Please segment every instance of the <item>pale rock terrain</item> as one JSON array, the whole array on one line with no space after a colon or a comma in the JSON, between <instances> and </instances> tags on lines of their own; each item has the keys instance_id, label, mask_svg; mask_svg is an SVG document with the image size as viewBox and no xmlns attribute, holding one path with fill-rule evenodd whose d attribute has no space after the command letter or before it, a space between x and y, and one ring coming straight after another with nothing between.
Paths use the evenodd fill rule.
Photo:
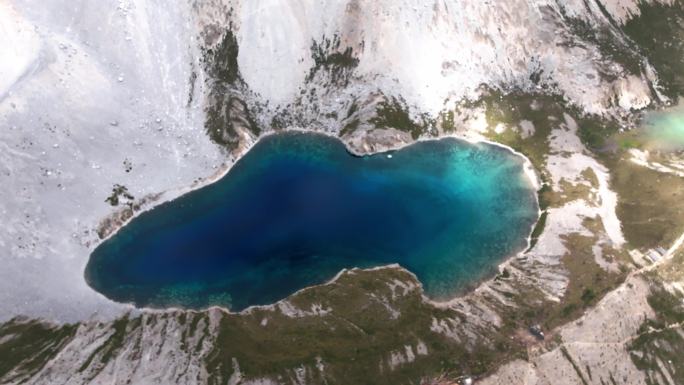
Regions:
<instances>
[{"instance_id":1,"label":"pale rock terrain","mask_svg":"<svg viewBox=\"0 0 684 385\"><path fill-rule=\"evenodd\" d=\"M0 103L0 197L0 212L4 222L0 237L0 257L3 267L0 282L0 320L20 314L65 320L85 319L95 312L118 315L125 306L112 303L90 289L82 277L90 249L98 240L95 230L99 222L114 210L106 201L114 184L122 184L137 198L190 185L198 176L208 175L225 160L203 132L201 110L187 106L191 63L197 59L190 49L193 33L184 17L190 10L181 4L170 8L155 2L113 2L103 4L86 1L71 2L66 8L60 2L2 1L0 25L11 33L3 36L1 65L13 62L12 72L20 79L11 85L3 83ZM132 164L133 172L126 172L124 163L127 159Z\"/></svg>"},{"instance_id":2,"label":"pale rock terrain","mask_svg":"<svg viewBox=\"0 0 684 385\"><path fill-rule=\"evenodd\" d=\"M649 285L643 278L633 275L617 289L610 293L592 309L578 320L559 329L560 344L551 350L541 352L528 362L517 360L503 366L494 374L478 383L485 385L516 383L522 385L602 383L610 383L612 377L618 384L636 384L645 383L644 373L635 367L628 350L629 345L636 337L645 320L654 318L655 313L648 303Z\"/></svg>"},{"instance_id":3,"label":"pale rock terrain","mask_svg":"<svg viewBox=\"0 0 684 385\"><path fill-rule=\"evenodd\" d=\"M598 70L620 73L620 64L605 62L596 46L588 45L569 47L564 44L575 37L565 28L563 14L598 25L610 23L594 2L587 6L583 1L567 1L561 6L554 2L517 0L505 2L438 1L431 3L408 1L351 1L293 2L264 0L238 2L233 6L238 15L233 20L241 49L238 60L244 79L255 92L276 103L287 103L297 94L313 64L310 52L312 41L339 35L343 46L352 48L359 58L357 75L385 93L403 97L420 111L436 113L443 108L445 100L458 100L475 97L481 83L507 87L537 88L529 78L536 70L542 73L540 84L544 86L555 84L566 97L589 112L604 113L612 107L629 108L635 106L640 109L651 101L647 83L642 77L627 76L618 80L613 90L606 86ZM636 1L604 2L614 11L617 19L623 20L636 12ZM619 106L611 106L609 101L614 92L619 96ZM323 19L314 15L327 15Z\"/></svg>"}]
</instances>

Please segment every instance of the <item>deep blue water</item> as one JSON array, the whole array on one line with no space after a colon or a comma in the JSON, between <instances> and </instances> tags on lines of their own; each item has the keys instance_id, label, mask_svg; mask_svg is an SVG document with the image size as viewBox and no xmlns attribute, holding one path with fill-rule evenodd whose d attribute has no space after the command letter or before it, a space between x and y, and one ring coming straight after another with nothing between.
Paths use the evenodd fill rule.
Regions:
<instances>
[{"instance_id":1,"label":"deep blue water","mask_svg":"<svg viewBox=\"0 0 684 385\"><path fill-rule=\"evenodd\" d=\"M95 249L86 268L86 279L91 286L111 299L151 307L182 306L196 309L219 304L237 311L251 305L272 303L302 288L327 281L343 268L366 267L397 263L416 274L431 297L440 298L450 295L493 271L500 260L522 249L537 217L536 194L522 172L522 160L503 148L485 144L472 144L454 139L420 142L395 152L363 157L351 156L339 140L315 134L287 133L267 137L259 141L220 181L163 204L139 216Z\"/></svg>"}]
</instances>

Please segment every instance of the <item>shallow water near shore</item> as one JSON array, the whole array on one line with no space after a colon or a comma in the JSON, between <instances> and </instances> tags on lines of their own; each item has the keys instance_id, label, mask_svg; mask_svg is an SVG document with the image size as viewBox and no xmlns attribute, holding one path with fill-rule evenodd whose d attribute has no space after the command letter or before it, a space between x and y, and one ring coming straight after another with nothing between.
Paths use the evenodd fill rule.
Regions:
<instances>
[{"instance_id":1,"label":"shallow water near shore","mask_svg":"<svg viewBox=\"0 0 684 385\"><path fill-rule=\"evenodd\" d=\"M263 138L219 181L156 207L140 215L95 249L86 268L86 280L96 290L116 301L133 303L137 306L203 308L214 305L224 306L237 311L252 305L273 303L305 287L326 282L344 268L359 267L364 268L397 263L416 274L430 298L443 299L492 273L501 260L523 249L538 214L536 193L523 171L523 159L505 148L450 139L419 142L394 152L359 157L351 155L339 140L321 135L301 133L282 133Z\"/></svg>"},{"instance_id":2,"label":"shallow water near shore","mask_svg":"<svg viewBox=\"0 0 684 385\"><path fill-rule=\"evenodd\" d=\"M684 104L680 104L658 111L649 112L640 128L645 138L645 148L651 150L680 151L684 149Z\"/></svg>"}]
</instances>

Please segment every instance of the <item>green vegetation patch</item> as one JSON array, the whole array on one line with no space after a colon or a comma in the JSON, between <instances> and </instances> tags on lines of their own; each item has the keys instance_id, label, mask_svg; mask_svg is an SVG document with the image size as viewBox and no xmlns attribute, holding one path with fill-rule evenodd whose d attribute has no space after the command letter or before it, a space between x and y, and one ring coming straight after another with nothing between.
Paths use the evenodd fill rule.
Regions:
<instances>
[{"instance_id":1,"label":"green vegetation patch","mask_svg":"<svg viewBox=\"0 0 684 385\"><path fill-rule=\"evenodd\" d=\"M206 107L205 129L211 140L229 151L233 151L239 147L241 139L237 131L238 126L245 128L255 136L259 136L260 130L248 107L239 95L245 92L245 85L241 77L237 60L239 52L239 47L236 37L229 27L223 34L221 40L215 47L207 49L203 55L204 66L209 78L209 94L207 98Z\"/></svg>"},{"instance_id":2,"label":"green vegetation patch","mask_svg":"<svg viewBox=\"0 0 684 385\"><path fill-rule=\"evenodd\" d=\"M56 326L37 321L15 318L0 326L0 383L8 383L29 377L37 372L65 346L73 337L77 329L77 325L68 325Z\"/></svg>"},{"instance_id":3,"label":"green vegetation patch","mask_svg":"<svg viewBox=\"0 0 684 385\"><path fill-rule=\"evenodd\" d=\"M589 118L580 122L580 132L592 132L597 141L589 139L584 135L579 135L601 163L610 170L610 188L618 194L617 215L622 225L622 230L628 243L627 247L645 250L658 247L668 248L684 231L684 179L676 175L660 172L637 164L631 161L630 148L646 148L649 139L640 128L622 132L616 128L614 123ZM681 153L668 153L668 159L675 160L681 159ZM657 158L662 155L657 151L650 151L650 157Z\"/></svg>"},{"instance_id":4,"label":"green vegetation patch","mask_svg":"<svg viewBox=\"0 0 684 385\"><path fill-rule=\"evenodd\" d=\"M544 325L550 329L563 324L582 315L584 311L594 305L609 292L623 282L626 276L626 272L610 272L605 270L597 264L593 248L598 240L597 236L585 236L577 234L573 234L563 238L569 252L562 258L563 264L569 274L569 283L562 304L544 309ZM600 219L589 219L585 219L585 226L597 234L603 228ZM615 253L614 257L624 261L627 257L614 250L604 248L603 253Z\"/></svg>"},{"instance_id":5,"label":"green vegetation patch","mask_svg":"<svg viewBox=\"0 0 684 385\"><path fill-rule=\"evenodd\" d=\"M549 117L561 117L566 109L561 98L555 96L517 92L505 95L499 90L488 90L480 101L476 102L475 106L479 105L485 108L487 122L489 127L487 136L490 140L504 144L523 154L530 160L534 167L540 174L544 183L547 179L545 170L546 158L549 152L549 138L552 128L558 123ZM519 124L524 121L530 122L534 127L534 131L528 136L521 135ZM503 132L496 133L495 129L500 123L506 127Z\"/></svg>"},{"instance_id":6,"label":"green vegetation patch","mask_svg":"<svg viewBox=\"0 0 684 385\"><path fill-rule=\"evenodd\" d=\"M664 2L644 2L639 2L640 15L630 20L624 25L623 30L640 48L658 73L660 85L664 94L671 98L676 98L684 93L684 1L673 1L668 4Z\"/></svg>"},{"instance_id":7,"label":"green vegetation patch","mask_svg":"<svg viewBox=\"0 0 684 385\"><path fill-rule=\"evenodd\" d=\"M520 348L507 338L496 333L491 336L494 343L490 346L477 345L469 347L446 336L431 331L430 326L437 320L461 317L452 310L438 309L423 301L421 289L406 289L395 282L417 285L415 278L405 271L397 269L383 269L375 271L356 271L342 275L335 283L306 289L290 298L289 302L296 308L307 312L314 308L322 309L324 313L291 318L279 312L257 309L244 316L227 314L222 317L217 343L207 362L208 369L217 384L224 382L234 371L235 359L244 378L257 378L263 376L279 379L286 379L298 370L305 370L309 383L400 384L415 384L425 377L438 375L442 373L471 374L483 373ZM397 362L393 369L390 364L392 354L407 358L407 345L413 354L413 361ZM426 348L425 354L419 352L419 346ZM322 364L325 370L317 369Z\"/></svg>"},{"instance_id":8,"label":"green vegetation patch","mask_svg":"<svg viewBox=\"0 0 684 385\"><path fill-rule=\"evenodd\" d=\"M206 50L204 54L204 60L206 65L207 71L214 80L228 84L232 84L238 81L240 78L239 68L237 60L239 52L239 46L236 38L232 31L229 29L224 32L224 36L217 46Z\"/></svg>"},{"instance_id":9,"label":"green vegetation patch","mask_svg":"<svg viewBox=\"0 0 684 385\"><path fill-rule=\"evenodd\" d=\"M487 90L483 97L469 107L475 107L479 106L484 108L489 129L486 135L490 140L506 145L526 156L530 161L540 177L542 185L537 193L540 207L541 215L532 232L531 238L530 249L535 245L543 232L548 214L546 210L555 205L554 198L555 194L548 181L548 174L546 170L546 159L550 150L549 143L549 137L554 125L559 123L549 118L555 116L562 116L565 108L561 99L554 96L531 94L518 92L505 95L499 90ZM523 135L521 125L524 120L534 127L530 135ZM453 115L445 113L442 118L442 124L453 125ZM505 127L504 132L496 132L495 128L502 123Z\"/></svg>"},{"instance_id":10,"label":"green vegetation patch","mask_svg":"<svg viewBox=\"0 0 684 385\"><path fill-rule=\"evenodd\" d=\"M684 361L681 357L684 350L684 298L680 295L676 295L665 290L655 282L652 291L648 298L648 302L656 314L656 319L644 322L639 331L639 335L631 344L629 348L632 360L636 366L646 374L648 384L662 383L661 378L672 378L676 384L684 383Z\"/></svg>"},{"instance_id":11,"label":"green vegetation patch","mask_svg":"<svg viewBox=\"0 0 684 385\"><path fill-rule=\"evenodd\" d=\"M548 211L542 211L539 219L535 225L531 234L530 245L527 251L531 250L535 246L544 230L546 222L548 215Z\"/></svg>"},{"instance_id":12,"label":"green vegetation patch","mask_svg":"<svg viewBox=\"0 0 684 385\"><path fill-rule=\"evenodd\" d=\"M630 73L636 75L640 75L642 70L642 59L634 50L633 44L629 40L622 37L615 21L611 18L609 13L602 9L603 13L612 22L608 25L599 25L594 22L581 18L570 17L566 14L563 15L563 19L572 32L571 38L567 39L564 43L565 46L571 47L582 45L586 42L593 43L605 58L611 61L619 63ZM608 81L612 81L616 80L615 75L610 75L604 71L600 75ZM601 2L594 2L602 8Z\"/></svg>"},{"instance_id":13,"label":"green vegetation patch","mask_svg":"<svg viewBox=\"0 0 684 385\"><path fill-rule=\"evenodd\" d=\"M100 370L102 370L111 359L116 357L116 353L121 349L126 339L131 334L131 329L140 326L140 318L135 318L130 322L128 315L114 321L112 327L113 331L109 338L105 342L92 352L90 356L84 362L77 371L81 372L87 369L91 369L91 378L95 376Z\"/></svg>"},{"instance_id":14,"label":"green vegetation patch","mask_svg":"<svg viewBox=\"0 0 684 385\"><path fill-rule=\"evenodd\" d=\"M422 124L415 122L411 118L407 107L405 101L393 97L380 103L376 111L376 116L369 120L372 124L379 128L391 128L410 133L413 139L417 139L425 130L427 122L422 122Z\"/></svg>"},{"instance_id":15,"label":"green vegetation patch","mask_svg":"<svg viewBox=\"0 0 684 385\"><path fill-rule=\"evenodd\" d=\"M339 137L343 137L354 132L358 127L360 123L359 119L354 119L347 123L346 123L340 132Z\"/></svg>"},{"instance_id":16,"label":"green vegetation patch","mask_svg":"<svg viewBox=\"0 0 684 385\"><path fill-rule=\"evenodd\" d=\"M577 119L578 129L578 136L584 145L589 149L597 153L602 152L609 151L609 146L612 142L611 139L620 132L620 124L615 120L589 115L581 116Z\"/></svg>"},{"instance_id":17,"label":"green vegetation patch","mask_svg":"<svg viewBox=\"0 0 684 385\"><path fill-rule=\"evenodd\" d=\"M358 66L359 59L354 56L353 49L350 47L340 50L341 41L338 35L334 35L333 39L323 38L320 43L313 41L311 48L312 57L314 64L307 77L307 81L311 81L318 71L322 70L326 71L330 74L333 84L337 86L346 86L353 70Z\"/></svg>"},{"instance_id":18,"label":"green vegetation patch","mask_svg":"<svg viewBox=\"0 0 684 385\"><path fill-rule=\"evenodd\" d=\"M660 246L666 248L684 232L684 179L675 175L658 172L631 162L627 153L606 155L602 158L611 171L611 188L618 193L617 214L622 224L622 229L630 247L644 250Z\"/></svg>"},{"instance_id":19,"label":"green vegetation patch","mask_svg":"<svg viewBox=\"0 0 684 385\"><path fill-rule=\"evenodd\" d=\"M659 266L657 270L658 275L665 281L671 282L676 281L684 281L684 252L680 251L676 252L668 262Z\"/></svg>"},{"instance_id":20,"label":"green vegetation patch","mask_svg":"<svg viewBox=\"0 0 684 385\"><path fill-rule=\"evenodd\" d=\"M260 129L251 114L246 103L239 98L230 96L230 92L221 87L217 87L210 96L211 101L208 104L206 115L205 128L211 140L216 143L230 150L235 150L240 144L241 139L236 128L237 126L244 127L255 136L260 135Z\"/></svg>"},{"instance_id":21,"label":"green vegetation patch","mask_svg":"<svg viewBox=\"0 0 684 385\"><path fill-rule=\"evenodd\" d=\"M104 200L112 206L118 206L123 197L127 200L129 204L135 199L133 195L129 193L127 187L119 184L115 184L112 189L111 195Z\"/></svg>"}]
</instances>

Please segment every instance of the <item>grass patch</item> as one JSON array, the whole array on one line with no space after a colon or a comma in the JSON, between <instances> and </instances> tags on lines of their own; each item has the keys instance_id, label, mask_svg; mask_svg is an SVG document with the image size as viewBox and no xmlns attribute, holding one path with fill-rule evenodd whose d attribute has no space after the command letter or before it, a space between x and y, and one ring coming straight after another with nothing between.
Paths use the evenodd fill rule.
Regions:
<instances>
[{"instance_id":1,"label":"grass patch","mask_svg":"<svg viewBox=\"0 0 684 385\"><path fill-rule=\"evenodd\" d=\"M243 127L256 136L260 134L260 129L244 101L238 96L244 88L244 83L241 77L237 60L239 49L236 37L230 28L225 31L219 43L215 47L207 49L203 54L203 58L206 71L210 78L209 86L210 90L207 100L206 107L205 129L208 135L213 142L230 151L235 150L240 144L241 139L238 133L237 127Z\"/></svg>"},{"instance_id":2,"label":"grass patch","mask_svg":"<svg viewBox=\"0 0 684 385\"><path fill-rule=\"evenodd\" d=\"M340 132L339 137L343 137L354 132L358 128L359 124L360 123L358 119L354 119L345 125Z\"/></svg>"},{"instance_id":3,"label":"grass patch","mask_svg":"<svg viewBox=\"0 0 684 385\"><path fill-rule=\"evenodd\" d=\"M423 378L441 373L470 374L484 373L516 351L522 350L507 338L493 333L491 346L477 345L470 349L445 336L429 330L434 319L455 318L460 316L452 310L438 309L424 302L418 289L404 294L401 286L393 293L389 285L396 281L416 283L415 278L401 270L388 269L379 271L360 271L343 275L333 284L306 289L291 298L290 302L299 309L309 310L313 304L332 311L324 315L289 318L279 313L258 310L245 317L226 315L222 318L218 340L206 366L217 384L229 378L233 371L233 359L237 360L242 374L247 378L287 376L299 367L305 367L312 383L339 382L362 384L390 383L397 384L416 384ZM392 370L388 364L392 352L405 356L407 346L411 346L416 361L400 363ZM417 354L417 345L422 342L428 350L428 355ZM325 373L315 369L318 359L326 365ZM395 316L386 308L386 303L398 312ZM260 322L265 318L269 319L265 327Z\"/></svg>"},{"instance_id":4,"label":"grass patch","mask_svg":"<svg viewBox=\"0 0 684 385\"><path fill-rule=\"evenodd\" d=\"M677 383L684 383L684 362L681 358L681 353L684 349L684 331L682 325L684 321L684 306L682 302L683 298L679 295L675 295L663 289L656 283L647 301L656 313L656 320L647 320L639 330L640 334L631 344L629 348L631 358L637 368L645 372L647 379L647 383L658 383L658 379L665 376L671 378Z\"/></svg>"},{"instance_id":5,"label":"grass patch","mask_svg":"<svg viewBox=\"0 0 684 385\"><path fill-rule=\"evenodd\" d=\"M684 93L684 3L680 1L673 1L669 4L658 2L639 2L639 16L631 19L624 25L623 30L640 48L658 73L659 81L663 93L669 97L675 99Z\"/></svg>"},{"instance_id":6,"label":"grass patch","mask_svg":"<svg viewBox=\"0 0 684 385\"><path fill-rule=\"evenodd\" d=\"M610 14L602 7L601 3L597 1L596 4L600 7L604 14L610 21L611 26L605 25L598 25L594 22L586 19L570 17L566 14L562 15L566 23L572 31L572 38L564 43L565 46L572 47L585 44L587 42L594 44L606 59L619 63L631 74L636 75L640 75L642 70L641 61L641 57L635 53L634 48L629 41L620 37L616 22L610 18ZM608 81L612 81L616 80L616 76L607 74L604 70L600 75Z\"/></svg>"},{"instance_id":7,"label":"grass patch","mask_svg":"<svg viewBox=\"0 0 684 385\"><path fill-rule=\"evenodd\" d=\"M260 129L251 114L246 103L239 98L230 96L230 93L221 86L217 85L210 95L210 100L206 113L205 128L211 140L216 143L230 150L236 149L239 145L241 140L236 127L242 127L247 129L252 135L257 136L260 134Z\"/></svg>"},{"instance_id":8,"label":"grass patch","mask_svg":"<svg viewBox=\"0 0 684 385\"><path fill-rule=\"evenodd\" d=\"M684 179L675 175L661 173L642 166L637 165L628 160L628 154L622 153L606 155L601 158L611 171L611 188L618 193L617 214L622 224L622 230L631 248L648 249L660 246L667 248L684 230Z\"/></svg>"},{"instance_id":9,"label":"grass patch","mask_svg":"<svg viewBox=\"0 0 684 385\"><path fill-rule=\"evenodd\" d=\"M626 273L621 271L615 273L607 271L597 264L594 254L593 247L598 239L596 236L585 236L577 234L572 234L564 238L565 245L569 251L562 259L563 263L569 274L569 284L562 303L557 306L547 308L544 315L546 329L552 329L582 315L584 311L594 305L605 295L624 281ZM585 226L590 229L596 234L602 227L599 219L586 219Z\"/></svg>"},{"instance_id":10,"label":"grass patch","mask_svg":"<svg viewBox=\"0 0 684 385\"><path fill-rule=\"evenodd\" d=\"M237 58L239 53L239 46L236 37L230 29L227 29L220 43L216 47L207 49L204 55L204 60L206 64L207 71L214 80L220 82L228 84L232 84L238 81L240 77L239 67L237 62Z\"/></svg>"},{"instance_id":11,"label":"grass patch","mask_svg":"<svg viewBox=\"0 0 684 385\"><path fill-rule=\"evenodd\" d=\"M490 140L506 145L523 154L528 158L536 170L541 174L542 182L547 179L545 170L546 158L549 152L549 136L555 123L548 118L552 116L561 116L565 110L562 100L554 96L522 93L514 93L506 95L499 91L489 90L482 99L475 104L484 107L489 130L486 135ZM522 121L529 121L534 127L534 132L529 136L521 135L519 127ZM503 132L498 133L494 130L500 123L506 127Z\"/></svg>"},{"instance_id":12,"label":"grass patch","mask_svg":"<svg viewBox=\"0 0 684 385\"><path fill-rule=\"evenodd\" d=\"M75 334L77 326L73 325L54 326L38 321L29 321L16 318L0 326L0 340L5 341L0 344L0 383L10 383L35 374L68 343Z\"/></svg>"},{"instance_id":13,"label":"grass patch","mask_svg":"<svg viewBox=\"0 0 684 385\"><path fill-rule=\"evenodd\" d=\"M613 120L606 119L596 116L582 116L577 120L578 126L578 136L584 145L589 149L595 151L603 151L608 145L613 137L619 132L620 128L619 123Z\"/></svg>"},{"instance_id":14,"label":"grass patch","mask_svg":"<svg viewBox=\"0 0 684 385\"><path fill-rule=\"evenodd\" d=\"M340 50L341 41L338 35L334 35L333 39L323 38L320 43L313 41L311 47L312 58L314 63L306 80L311 81L319 70L324 70L330 74L333 85L340 87L344 87L348 84L351 73L358 65L359 59L354 56L353 49L350 47Z\"/></svg>"},{"instance_id":15,"label":"grass patch","mask_svg":"<svg viewBox=\"0 0 684 385\"><path fill-rule=\"evenodd\" d=\"M545 227L546 221L548 215L548 211L543 211L531 234L530 245L528 251L532 249L535 246Z\"/></svg>"},{"instance_id":16,"label":"grass patch","mask_svg":"<svg viewBox=\"0 0 684 385\"><path fill-rule=\"evenodd\" d=\"M401 100L392 97L391 99L379 103L375 116L368 121L379 128L391 128L410 133L413 139L417 139L424 131L424 126L413 121L410 116L406 104Z\"/></svg>"}]
</instances>

